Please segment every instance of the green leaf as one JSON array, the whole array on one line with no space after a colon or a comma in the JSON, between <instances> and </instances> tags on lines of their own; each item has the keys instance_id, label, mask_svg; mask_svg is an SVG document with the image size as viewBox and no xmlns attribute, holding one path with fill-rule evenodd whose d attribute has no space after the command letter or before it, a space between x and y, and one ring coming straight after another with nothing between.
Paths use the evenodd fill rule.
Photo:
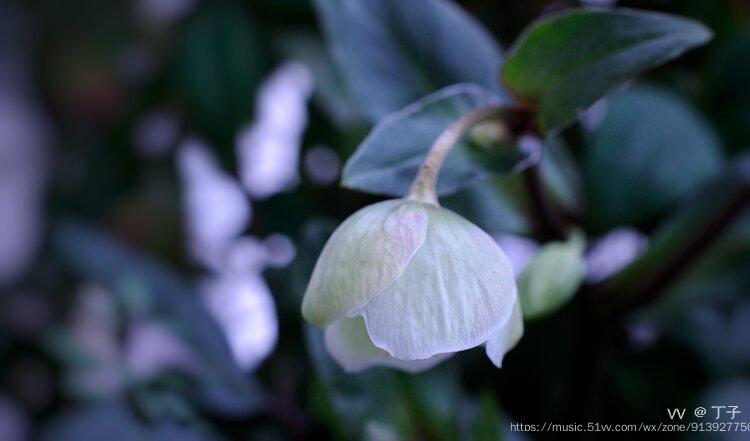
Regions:
<instances>
[{"instance_id":1,"label":"green leaf","mask_svg":"<svg viewBox=\"0 0 750 441\"><path fill-rule=\"evenodd\" d=\"M130 249L102 231L76 221L66 221L58 224L54 231L56 251L69 267L83 279L95 281L112 293L123 303L133 303L134 297L143 296L155 319L162 321L192 348L205 367L197 382L196 399L204 407L210 410L235 415L248 414L260 408L262 396L255 382L241 371L234 361L226 341L218 327L201 304L191 285L161 264Z\"/></svg>"},{"instance_id":2,"label":"green leaf","mask_svg":"<svg viewBox=\"0 0 750 441\"><path fill-rule=\"evenodd\" d=\"M264 73L265 56L257 24L242 8L229 4L216 3L200 12L188 22L180 38L175 67L178 87L186 97L196 123L209 134L223 141L231 141L237 127L252 117L254 92Z\"/></svg>"},{"instance_id":3,"label":"green leaf","mask_svg":"<svg viewBox=\"0 0 750 441\"><path fill-rule=\"evenodd\" d=\"M419 167L433 142L450 123L475 109L499 104L499 98L493 93L473 84L457 84L427 96L398 112L390 115L375 126L348 161L343 171L342 186L371 193L399 197L406 195ZM486 168L470 158L475 156L467 142L462 142L450 152L440 172L437 188L440 195L453 193L489 175ZM497 169L499 173L509 171L529 157L529 153L525 153L516 148L508 148L503 160L504 166ZM495 162L501 163L497 157Z\"/></svg>"},{"instance_id":4,"label":"green leaf","mask_svg":"<svg viewBox=\"0 0 750 441\"><path fill-rule=\"evenodd\" d=\"M533 319L549 315L565 305L575 293L580 286L585 275L585 268L583 259L584 239L576 234L565 242L555 242L544 245L535 256L518 278L518 288L521 304L525 319Z\"/></svg>"},{"instance_id":5,"label":"green leaf","mask_svg":"<svg viewBox=\"0 0 750 441\"><path fill-rule=\"evenodd\" d=\"M640 87L635 89L619 93L608 99L607 115L592 137L583 155L583 165L588 203L587 218L592 226L602 229L648 221L662 214L718 173L723 162L719 141L704 119L683 98L653 87Z\"/></svg>"},{"instance_id":6,"label":"green leaf","mask_svg":"<svg viewBox=\"0 0 750 441\"><path fill-rule=\"evenodd\" d=\"M552 130L572 122L578 114L625 80L677 57L687 50L706 43L712 36L711 31L699 22L660 13L624 9L598 10L576 9L544 18L531 25L516 42L501 72L504 83L521 98L538 105L539 123L543 130Z\"/></svg>"},{"instance_id":7,"label":"green leaf","mask_svg":"<svg viewBox=\"0 0 750 441\"><path fill-rule=\"evenodd\" d=\"M333 54L350 88L355 94L364 115L372 121L377 121L386 115L399 110L427 94L456 83L472 82L501 93L496 77L502 58L501 50L490 35L480 24L451 1L441 0L414 0L405 2L397 0L316 0L315 5Z\"/></svg>"}]
</instances>

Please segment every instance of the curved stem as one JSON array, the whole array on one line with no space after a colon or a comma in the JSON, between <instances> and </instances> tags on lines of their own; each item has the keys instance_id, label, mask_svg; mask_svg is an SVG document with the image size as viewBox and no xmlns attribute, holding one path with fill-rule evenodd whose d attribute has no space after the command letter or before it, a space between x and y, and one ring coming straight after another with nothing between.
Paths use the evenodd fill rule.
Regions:
<instances>
[{"instance_id":1,"label":"curved stem","mask_svg":"<svg viewBox=\"0 0 750 441\"><path fill-rule=\"evenodd\" d=\"M486 107L475 110L452 122L439 136L432 145L419 169L416 177L411 186L407 199L433 205L439 206L436 188L437 180L440 169L449 152L473 126L482 121L502 114L503 107Z\"/></svg>"}]
</instances>

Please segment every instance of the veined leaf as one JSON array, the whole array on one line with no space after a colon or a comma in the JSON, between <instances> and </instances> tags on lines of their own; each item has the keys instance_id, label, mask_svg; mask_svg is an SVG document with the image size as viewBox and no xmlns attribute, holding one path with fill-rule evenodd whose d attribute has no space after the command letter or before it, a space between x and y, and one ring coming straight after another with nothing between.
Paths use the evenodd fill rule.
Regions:
<instances>
[{"instance_id":1,"label":"veined leaf","mask_svg":"<svg viewBox=\"0 0 750 441\"><path fill-rule=\"evenodd\" d=\"M390 115L377 125L349 159L343 171L342 185L371 193L400 197L405 195L431 145L444 129L455 120L476 109L501 104L500 98L492 92L472 84L460 84L448 87L426 97L396 113ZM473 154L468 149L466 137L448 156L440 172L438 183L438 194L443 195L453 193L489 175L487 168L472 159ZM530 154L510 145L502 158L494 158L497 172L507 171L527 159Z\"/></svg>"},{"instance_id":2,"label":"veined leaf","mask_svg":"<svg viewBox=\"0 0 750 441\"><path fill-rule=\"evenodd\" d=\"M473 18L449 0L316 0L315 5L334 57L365 116L374 122L391 113L399 110L427 94L456 83L469 82L475 83L502 94L496 76L502 57L501 50L487 31Z\"/></svg>"},{"instance_id":3,"label":"veined leaf","mask_svg":"<svg viewBox=\"0 0 750 441\"><path fill-rule=\"evenodd\" d=\"M520 97L538 105L539 123L543 130L551 130L572 122L578 114L623 81L640 73L677 57L687 50L705 43L711 39L712 32L699 22L665 14L625 9L601 10L576 9L540 19L519 37L501 71L502 81Z\"/></svg>"}]
</instances>

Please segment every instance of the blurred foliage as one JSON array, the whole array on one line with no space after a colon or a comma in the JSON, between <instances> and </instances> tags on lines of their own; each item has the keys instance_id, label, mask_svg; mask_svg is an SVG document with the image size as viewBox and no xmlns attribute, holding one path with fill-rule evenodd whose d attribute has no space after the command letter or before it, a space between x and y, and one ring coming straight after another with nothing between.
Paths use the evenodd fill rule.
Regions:
<instances>
[{"instance_id":1,"label":"blurred foliage","mask_svg":"<svg viewBox=\"0 0 750 441\"><path fill-rule=\"evenodd\" d=\"M44 173L35 213L41 225L32 263L12 281L0 283L0 401L12 403L13 412L0 409L0 438L67 440L100 439L173 440L246 439L557 439L556 433L522 434L509 431L510 423L583 422L621 423L666 421L666 408L749 402L750 350L750 213L741 210L695 260L682 265L656 301L620 319L603 337L585 299L590 283L552 314L527 323L525 335L497 371L477 348L415 376L377 367L356 375L345 374L325 352L320 331L303 323L298 307L320 248L338 223L357 209L380 198L311 178L307 152L326 145L343 164L381 118L456 82L472 81L490 90L491 99L508 99L496 79L502 56L525 26L541 15L581 4L572 0L460 0L464 13L435 0L423 11L416 2L366 1L355 22L344 15L354 2L328 0L8 1L0 4L0 129L29 127L23 134L49 135L46 159L0 152L0 175L17 170L21 183L0 181L0 192L31 200L23 188L27 174ZM716 35L711 43L624 85L544 144L540 167L544 187L566 222L580 224L591 242L615 226L632 226L649 237L649 250L603 285L636 288L650 270L681 252L680 245L707 225L737 188L750 182L746 157L750 142L750 8L743 0L621 0L618 5L683 15L705 23ZM290 266L269 267L261 273L273 295L280 328L275 350L253 373L237 366L220 325L200 301L197 281L211 272L190 259L185 237L182 182L175 163L180 144L188 135L206 139L226 172L237 177L237 133L255 119L259 85L283 60L296 59L309 66L315 85L300 153L298 186L265 199L252 201L253 220L244 233L261 239L280 232L293 239L297 254ZM500 158L496 177L475 183L468 180L487 171L467 155L457 173L445 172L455 193L440 201L491 233L521 234L539 240L532 202L521 174L505 174L520 158ZM184 346L199 368L171 365L154 375L137 377L127 363L127 337L145 321ZM391 149L402 155L428 146L407 136L401 120L370 135L371 153L388 168ZM401 194L405 171L379 169L376 179L360 187L379 194ZM162 132L161 147L144 151L142 131L155 111L168 115L174 127ZM73 324L83 309L94 326L94 339L81 341ZM70 387L78 372L89 387L102 371L106 387L85 395ZM456 53L426 52L438 38L449 38ZM2 138L29 151L30 137ZM0 217L24 212L18 205L2 206ZM87 288L108 293L87 304ZM384 60L391 70L371 70L372 60ZM440 128L420 126L428 139ZM684 439L681 433L663 433L664 439ZM350 60L351 71L340 69L341 58ZM717 439L706 434L692 434L688 439ZM28 118L5 123L6 114ZM325 39L343 35L331 48ZM355 160L346 172L358 171Z\"/></svg>"}]
</instances>

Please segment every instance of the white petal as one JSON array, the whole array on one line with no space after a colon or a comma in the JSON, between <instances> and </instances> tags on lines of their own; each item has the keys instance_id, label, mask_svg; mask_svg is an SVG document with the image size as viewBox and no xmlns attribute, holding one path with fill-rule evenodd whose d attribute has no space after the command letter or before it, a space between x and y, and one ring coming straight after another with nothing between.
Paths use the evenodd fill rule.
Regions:
<instances>
[{"instance_id":1,"label":"white petal","mask_svg":"<svg viewBox=\"0 0 750 441\"><path fill-rule=\"evenodd\" d=\"M317 262L303 300L302 313L306 320L315 325L323 327L361 307L401 275L411 258L423 244L427 229L427 215L422 204L397 200L389 200L365 207L354 214L338 227L326 244Z\"/></svg>"},{"instance_id":2,"label":"white petal","mask_svg":"<svg viewBox=\"0 0 750 441\"><path fill-rule=\"evenodd\" d=\"M204 304L220 326L226 338L234 358L238 365L247 371L253 370L274 350L278 337L278 322L273 297L264 279L257 273L249 272L245 273L230 273L211 276L204 279L200 290Z\"/></svg>"},{"instance_id":3,"label":"white petal","mask_svg":"<svg viewBox=\"0 0 750 441\"><path fill-rule=\"evenodd\" d=\"M486 347L486 354L497 368L501 367L504 355L516 345L522 336L524 331L522 310L520 305L520 301L516 301L509 321L506 326L497 331L488 341Z\"/></svg>"},{"instance_id":4,"label":"white petal","mask_svg":"<svg viewBox=\"0 0 750 441\"><path fill-rule=\"evenodd\" d=\"M376 347L372 344L361 316L340 318L326 328L324 334L324 339L327 350L334 360L346 371L351 373L358 372L373 366L388 366L414 373L429 369L451 356L452 354L439 354L427 359L419 360L401 360L391 357L386 351Z\"/></svg>"},{"instance_id":5,"label":"white petal","mask_svg":"<svg viewBox=\"0 0 750 441\"><path fill-rule=\"evenodd\" d=\"M292 61L283 64L274 70L259 88L254 121L242 130L238 136L236 149L243 184L250 197L263 199L295 186L299 178L298 173L299 151L307 121L307 101L312 91L312 74L304 64Z\"/></svg>"},{"instance_id":6,"label":"white petal","mask_svg":"<svg viewBox=\"0 0 750 441\"><path fill-rule=\"evenodd\" d=\"M205 144L196 139L188 138L179 149L177 158L179 171L185 188L183 195L189 249L194 259L205 266L214 269L221 267L221 261L230 243L240 235L249 225L252 214L252 209L238 181L222 169L213 153Z\"/></svg>"},{"instance_id":7,"label":"white petal","mask_svg":"<svg viewBox=\"0 0 750 441\"><path fill-rule=\"evenodd\" d=\"M586 280L590 283L597 283L609 277L630 263L644 251L648 245L648 237L633 228L624 227L612 230L594 244L585 256L586 264Z\"/></svg>"},{"instance_id":8,"label":"white petal","mask_svg":"<svg viewBox=\"0 0 750 441\"><path fill-rule=\"evenodd\" d=\"M358 312L364 316L370 337L375 345L386 350L396 358L410 360L427 358L438 353L454 352L470 348L485 342L499 329L505 326L510 316L517 295L511 264L491 237L476 226L449 210L426 206L429 219L426 239L400 278Z\"/></svg>"}]
</instances>

